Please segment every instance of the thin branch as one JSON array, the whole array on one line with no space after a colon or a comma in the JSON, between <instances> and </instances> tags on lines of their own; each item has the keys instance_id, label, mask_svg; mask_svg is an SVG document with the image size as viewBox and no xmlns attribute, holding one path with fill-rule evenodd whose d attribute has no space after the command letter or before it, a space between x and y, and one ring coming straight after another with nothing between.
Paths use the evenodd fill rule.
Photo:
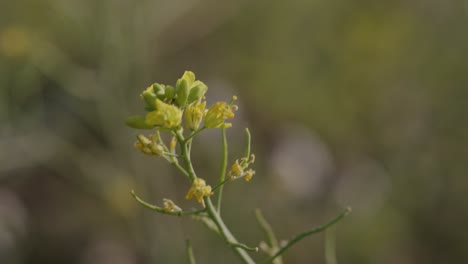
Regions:
<instances>
[{"instance_id":1,"label":"thin branch","mask_svg":"<svg viewBox=\"0 0 468 264\"><path fill-rule=\"evenodd\" d=\"M219 214L221 210L222 197L223 193L223 186L226 181L225 182L225 177L227 168L228 150L228 146L226 134L226 129L222 127L222 151L223 151L222 155L221 170L219 180L219 184L215 187L217 188L219 187L218 197L217 204L217 210Z\"/></svg>"},{"instance_id":2,"label":"thin branch","mask_svg":"<svg viewBox=\"0 0 468 264\"><path fill-rule=\"evenodd\" d=\"M213 192L222 186L226 183L231 180L231 178L227 178L225 179L221 182L217 184L217 185L212 188L212 190Z\"/></svg>"},{"instance_id":3,"label":"thin branch","mask_svg":"<svg viewBox=\"0 0 468 264\"><path fill-rule=\"evenodd\" d=\"M192 246L190 240L187 239L186 242L186 248L189 261L189 264L196 264L195 258L194 255Z\"/></svg>"},{"instance_id":4,"label":"thin branch","mask_svg":"<svg viewBox=\"0 0 468 264\"><path fill-rule=\"evenodd\" d=\"M173 160L172 162L169 162L173 165L181 172L189 179L190 179L189 173L179 164L177 160Z\"/></svg>"},{"instance_id":5,"label":"thin branch","mask_svg":"<svg viewBox=\"0 0 468 264\"><path fill-rule=\"evenodd\" d=\"M325 263L328 264L337 264L336 253L335 234L335 228L329 228L329 229L325 231Z\"/></svg>"},{"instance_id":6,"label":"thin branch","mask_svg":"<svg viewBox=\"0 0 468 264\"><path fill-rule=\"evenodd\" d=\"M200 128L197 130L196 130L190 134L186 139L185 137L185 142L187 142L197 135L205 129L206 129L206 127L202 127Z\"/></svg>"},{"instance_id":7,"label":"thin branch","mask_svg":"<svg viewBox=\"0 0 468 264\"><path fill-rule=\"evenodd\" d=\"M238 243L230 243L231 246L241 248L245 250L250 251L258 252L258 247L250 247L244 244Z\"/></svg>"},{"instance_id":8,"label":"thin branch","mask_svg":"<svg viewBox=\"0 0 468 264\"><path fill-rule=\"evenodd\" d=\"M351 208L348 207L339 215L335 218L329 222L312 230L306 231L298 235L292 239L273 256L262 262L264 263L268 263L272 261L277 257L281 255L296 243L310 235L322 232L323 231L332 226L338 222L351 212Z\"/></svg>"},{"instance_id":9,"label":"thin branch","mask_svg":"<svg viewBox=\"0 0 468 264\"><path fill-rule=\"evenodd\" d=\"M245 155L246 158L249 159L251 151L251 136L250 132L248 128L245 128L245 131L247 139L247 145Z\"/></svg>"},{"instance_id":10,"label":"thin branch","mask_svg":"<svg viewBox=\"0 0 468 264\"><path fill-rule=\"evenodd\" d=\"M184 211L174 212L168 211L164 208L153 205L145 201L138 196L136 194L134 190L132 190L131 193L135 200L142 205L147 208L160 213L169 215L178 216L189 215L198 214L206 211L204 210L206 209L202 209L191 211Z\"/></svg>"},{"instance_id":11,"label":"thin branch","mask_svg":"<svg viewBox=\"0 0 468 264\"><path fill-rule=\"evenodd\" d=\"M268 252L270 256L273 256L279 249L279 244L277 239L271 226L266 220L262 214L260 209L256 209L255 214L258 222L264 232L267 239L268 246L270 247L272 253ZM283 263L282 260L281 256L279 256L272 262L279 264L279 263Z\"/></svg>"}]
</instances>

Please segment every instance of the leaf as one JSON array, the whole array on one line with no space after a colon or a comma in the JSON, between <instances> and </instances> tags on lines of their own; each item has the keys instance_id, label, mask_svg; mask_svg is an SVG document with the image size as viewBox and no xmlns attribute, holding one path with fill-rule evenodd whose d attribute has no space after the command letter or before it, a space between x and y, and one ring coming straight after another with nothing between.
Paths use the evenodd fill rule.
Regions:
<instances>
[{"instance_id":1,"label":"leaf","mask_svg":"<svg viewBox=\"0 0 468 264\"><path fill-rule=\"evenodd\" d=\"M126 119L125 122L126 125L132 128L139 129L151 129L155 127L156 126L150 125L149 126L146 122L145 124L145 117L141 116L131 116Z\"/></svg>"}]
</instances>

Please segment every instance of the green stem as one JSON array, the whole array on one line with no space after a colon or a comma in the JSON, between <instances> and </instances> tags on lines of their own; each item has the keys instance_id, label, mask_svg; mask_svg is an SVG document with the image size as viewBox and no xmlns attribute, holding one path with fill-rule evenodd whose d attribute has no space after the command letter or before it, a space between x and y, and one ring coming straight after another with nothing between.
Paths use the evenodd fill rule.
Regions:
<instances>
[{"instance_id":1,"label":"green stem","mask_svg":"<svg viewBox=\"0 0 468 264\"><path fill-rule=\"evenodd\" d=\"M246 158L249 159L251 151L251 136L250 132L248 128L245 128L246 135L247 139L247 145L245 155Z\"/></svg>"},{"instance_id":2,"label":"green stem","mask_svg":"<svg viewBox=\"0 0 468 264\"><path fill-rule=\"evenodd\" d=\"M337 264L336 253L335 234L335 228L331 228L325 231L325 263L328 264Z\"/></svg>"},{"instance_id":3,"label":"green stem","mask_svg":"<svg viewBox=\"0 0 468 264\"><path fill-rule=\"evenodd\" d=\"M197 210L191 211L186 211L172 212L168 211L164 208L153 205L145 201L138 196L136 194L134 190L132 190L131 193L135 200L139 203L145 207L160 213L170 215L177 216L190 215L197 214L207 211L204 209Z\"/></svg>"},{"instance_id":4,"label":"green stem","mask_svg":"<svg viewBox=\"0 0 468 264\"><path fill-rule=\"evenodd\" d=\"M253 251L258 252L258 247L250 247L244 244L240 243L232 243L231 246L234 247L238 247L244 249L248 251Z\"/></svg>"},{"instance_id":5,"label":"green stem","mask_svg":"<svg viewBox=\"0 0 468 264\"><path fill-rule=\"evenodd\" d=\"M233 246L234 250L246 264L256 264L253 260L243 248L236 247L239 243L224 223L222 219L216 210L209 196L204 198L205 201L207 212L210 217L218 228L222 236L229 245Z\"/></svg>"},{"instance_id":6,"label":"green stem","mask_svg":"<svg viewBox=\"0 0 468 264\"><path fill-rule=\"evenodd\" d=\"M189 173L179 164L177 160L175 160L170 163L175 166L180 172L189 179L190 179Z\"/></svg>"},{"instance_id":7,"label":"green stem","mask_svg":"<svg viewBox=\"0 0 468 264\"><path fill-rule=\"evenodd\" d=\"M189 135L185 140L185 142L187 142L197 135L205 129L207 128L205 127L201 127L200 129L196 130Z\"/></svg>"},{"instance_id":8,"label":"green stem","mask_svg":"<svg viewBox=\"0 0 468 264\"><path fill-rule=\"evenodd\" d=\"M239 256L246 264L256 264L253 260L243 248L238 247L234 247L233 245L238 245L239 243L226 226L223 221L209 197L204 197L205 206L206 211L218 228L221 235L225 240L228 244L232 246L234 250ZM181 131L176 131L176 136L181 145L181 156L184 161L191 180L194 181L197 177L190 159L190 153L187 148L187 141L184 139Z\"/></svg>"},{"instance_id":9,"label":"green stem","mask_svg":"<svg viewBox=\"0 0 468 264\"><path fill-rule=\"evenodd\" d=\"M267 222L260 210L261 209L257 209L255 213L258 222L265 234L267 241L268 245L271 250L270 252L266 252L271 256L275 254L279 249L279 244L277 239L270 224ZM281 256L277 256L273 261L274 264L281 264L283 263L282 258Z\"/></svg>"},{"instance_id":10,"label":"green stem","mask_svg":"<svg viewBox=\"0 0 468 264\"><path fill-rule=\"evenodd\" d=\"M226 183L232 179L228 178L219 183L215 186L212 188L212 190L213 192L222 186Z\"/></svg>"},{"instance_id":11,"label":"green stem","mask_svg":"<svg viewBox=\"0 0 468 264\"><path fill-rule=\"evenodd\" d=\"M228 150L228 146L226 134L226 129L222 127L222 152L223 150L222 156L221 171L219 179L219 183L217 187L219 186L218 196L217 203L217 209L220 214L221 211L222 197L223 193L223 189L225 181L225 177L227 168Z\"/></svg>"},{"instance_id":12,"label":"green stem","mask_svg":"<svg viewBox=\"0 0 468 264\"><path fill-rule=\"evenodd\" d=\"M260 209L257 209L255 213L256 213L256 217L258 222L263 230L267 238L267 241L271 249L272 248L279 248L278 240L277 239L270 224L266 221L261 212Z\"/></svg>"},{"instance_id":13,"label":"green stem","mask_svg":"<svg viewBox=\"0 0 468 264\"><path fill-rule=\"evenodd\" d=\"M195 258L194 255L192 246L190 240L187 239L186 241L186 245L187 253L189 261L189 264L196 264Z\"/></svg>"},{"instance_id":14,"label":"green stem","mask_svg":"<svg viewBox=\"0 0 468 264\"><path fill-rule=\"evenodd\" d=\"M292 239L274 255L262 262L264 263L268 263L272 261L277 257L281 255L296 243L310 235L314 234L319 233L325 230L338 222L351 212L351 208L347 208L339 215L335 218L329 222L323 225L311 230L303 232Z\"/></svg>"}]
</instances>

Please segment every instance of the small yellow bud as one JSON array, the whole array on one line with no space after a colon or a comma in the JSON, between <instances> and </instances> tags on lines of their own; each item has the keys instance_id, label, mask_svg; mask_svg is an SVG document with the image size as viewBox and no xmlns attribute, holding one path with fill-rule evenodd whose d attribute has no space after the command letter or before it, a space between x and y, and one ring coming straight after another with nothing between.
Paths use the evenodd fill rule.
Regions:
<instances>
[{"instance_id":1,"label":"small yellow bud","mask_svg":"<svg viewBox=\"0 0 468 264\"><path fill-rule=\"evenodd\" d=\"M157 141L153 141L143 135L139 134L141 135L137 135L138 142L137 140L137 143L136 141L134 146L143 153L147 155L154 155L161 156L164 152L164 148L159 144L155 142Z\"/></svg>"},{"instance_id":2,"label":"small yellow bud","mask_svg":"<svg viewBox=\"0 0 468 264\"><path fill-rule=\"evenodd\" d=\"M205 111L206 101L200 102L200 101L193 104L188 105L184 113L185 121L186 126L191 130L196 130L199 126L202 120Z\"/></svg>"},{"instance_id":3,"label":"small yellow bud","mask_svg":"<svg viewBox=\"0 0 468 264\"><path fill-rule=\"evenodd\" d=\"M234 164L231 167L230 172L229 170L228 175L232 178L234 178L241 177L241 176L244 172L243 173L243 169L240 165L237 159Z\"/></svg>"},{"instance_id":4,"label":"small yellow bud","mask_svg":"<svg viewBox=\"0 0 468 264\"><path fill-rule=\"evenodd\" d=\"M175 153L175 149L176 147L177 141L176 137L172 137L171 141L170 142L170 147L169 149L171 153Z\"/></svg>"},{"instance_id":5,"label":"small yellow bud","mask_svg":"<svg viewBox=\"0 0 468 264\"><path fill-rule=\"evenodd\" d=\"M164 210L167 212L180 212L183 210L175 204L172 200L163 198L163 202L164 206Z\"/></svg>"},{"instance_id":6,"label":"small yellow bud","mask_svg":"<svg viewBox=\"0 0 468 264\"><path fill-rule=\"evenodd\" d=\"M193 182L186 196L186 199L190 199L194 197L196 198L197 202L199 202L204 207L205 207L205 203L204 202L203 197L207 197L213 194L211 190L212 190L211 186L207 185L206 184L205 180L201 178L196 178Z\"/></svg>"},{"instance_id":7,"label":"small yellow bud","mask_svg":"<svg viewBox=\"0 0 468 264\"><path fill-rule=\"evenodd\" d=\"M246 171L245 174L245 179L248 183L249 182L255 173L256 172L251 169L250 169Z\"/></svg>"},{"instance_id":8,"label":"small yellow bud","mask_svg":"<svg viewBox=\"0 0 468 264\"><path fill-rule=\"evenodd\" d=\"M224 123L226 119L231 119L234 117L234 113L235 109L232 105L230 105L225 102L218 102L211 106L206 115L205 119L205 123L204 123L207 128L220 128L224 127L225 128L230 127L233 125L229 123Z\"/></svg>"},{"instance_id":9,"label":"small yellow bud","mask_svg":"<svg viewBox=\"0 0 468 264\"><path fill-rule=\"evenodd\" d=\"M145 121L146 124L156 126L160 126L167 129L174 129L179 127L181 123L182 113L180 109L173 105L169 105L158 99L157 98L155 104L157 110L149 112L146 116Z\"/></svg>"}]
</instances>

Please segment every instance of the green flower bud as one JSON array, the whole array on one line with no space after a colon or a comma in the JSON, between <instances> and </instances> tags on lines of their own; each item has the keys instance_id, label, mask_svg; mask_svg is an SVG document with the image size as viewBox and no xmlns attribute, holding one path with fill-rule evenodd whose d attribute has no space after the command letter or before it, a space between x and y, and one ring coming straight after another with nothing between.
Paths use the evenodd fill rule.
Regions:
<instances>
[{"instance_id":1,"label":"green flower bud","mask_svg":"<svg viewBox=\"0 0 468 264\"><path fill-rule=\"evenodd\" d=\"M154 92L153 85L146 88L146 89L141 95L141 96L147 104L148 108L153 109L155 108L155 100L157 99L157 95Z\"/></svg>"},{"instance_id":2,"label":"green flower bud","mask_svg":"<svg viewBox=\"0 0 468 264\"><path fill-rule=\"evenodd\" d=\"M181 80L186 80L188 84L188 85L190 88L195 81L195 77L196 78L194 73L190 71L185 71L183 75L178 81L179 82Z\"/></svg>"},{"instance_id":3,"label":"green flower bud","mask_svg":"<svg viewBox=\"0 0 468 264\"><path fill-rule=\"evenodd\" d=\"M175 96L175 88L173 86L167 85L165 91L165 98L169 101L173 100Z\"/></svg>"},{"instance_id":4,"label":"green flower bud","mask_svg":"<svg viewBox=\"0 0 468 264\"><path fill-rule=\"evenodd\" d=\"M156 83L155 82L152 86L154 93L160 100L164 100L165 96L165 85Z\"/></svg>"},{"instance_id":5,"label":"green flower bud","mask_svg":"<svg viewBox=\"0 0 468 264\"><path fill-rule=\"evenodd\" d=\"M148 113L145 119L145 123L150 126L160 126L166 129L174 129L180 127L182 115L182 110L173 105L167 104L157 98L156 103L156 110Z\"/></svg>"},{"instance_id":6,"label":"green flower bud","mask_svg":"<svg viewBox=\"0 0 468 264\"><path fill-rule=\"evenodd\" d=\"M177 95L176 100L178 106L182 108L184 107L187 102L188 97L190 88L188 83L187 80L183 79L179 82L178 81L178 86L176 87L177 91Z\"/></svg>"},{"instance_id":7,"label":"green flower bud","mask_svg":"<svg viewBox=\"0 0 468 264\"><path fill-rule=\"evenodd\" d=\"M187 104L190 104L197 101L202 99L206 92L207 92L208 88L204 83L200 81L196 81L193 85L194 85L190 90L188 98Z\"/></svg>"}]
</instances>

